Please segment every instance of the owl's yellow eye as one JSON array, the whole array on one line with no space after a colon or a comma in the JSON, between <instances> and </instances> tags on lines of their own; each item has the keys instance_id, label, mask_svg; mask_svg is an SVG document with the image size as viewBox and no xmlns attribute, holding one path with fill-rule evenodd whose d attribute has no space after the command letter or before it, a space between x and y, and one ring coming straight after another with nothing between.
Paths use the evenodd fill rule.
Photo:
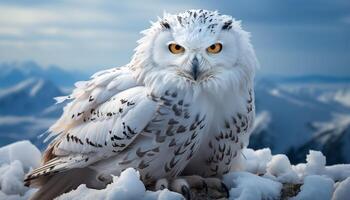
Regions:
<instances>
[{"instance_id":1,"label":"owl's yellow eye","mask_svg":"<svg viewBox=\"0 0 350 200\"><path fill-rule=\"evenodd\" d=\"M215 54L219 53L222 49L222 44L220 43L216 43L212 45L207 48L207 52L214 54Z\"/></svg>"},{"instance_id":2,"label":"owl's yellow eye","mask_svg":"<svg viewBox=\"0 0 350 200\"><path fill-rule=\"evenodd\" d=\"M170 52L174 54L179 54L184 52L185 51L184 47L181 46L177 44L173 43L170 43L168 47Z\"/></svg>"}]
</instances>

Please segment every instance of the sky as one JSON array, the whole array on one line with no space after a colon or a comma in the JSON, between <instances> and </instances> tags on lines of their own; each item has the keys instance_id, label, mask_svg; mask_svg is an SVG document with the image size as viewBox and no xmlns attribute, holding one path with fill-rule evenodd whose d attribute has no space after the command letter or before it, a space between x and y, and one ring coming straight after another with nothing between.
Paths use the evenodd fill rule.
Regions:
<instances>
[{"instance_id":1,"label":"sky","mask_svg":"<svg viewBox=\"0 0 350 200\"><path fill-rule=\"evenodd\" d=\"M36 0L0 0L0 62L4 62L34 60L40 64L46 66L54 64L66 69L91 72L128 63L142 31L150 26L150 21L156 21L157 16L162 16L164 11L175 13L191 9L202 9L217 10L223 14L231 15L242 22L244 29L252 33L252 42L261 65L260 74L293 75L313 74L339 76L350 76L350 0L344 0L234 0L190 0L165 1L163 0L135 1L67 0L58 1Z\"/></svg>"}]
</instances>

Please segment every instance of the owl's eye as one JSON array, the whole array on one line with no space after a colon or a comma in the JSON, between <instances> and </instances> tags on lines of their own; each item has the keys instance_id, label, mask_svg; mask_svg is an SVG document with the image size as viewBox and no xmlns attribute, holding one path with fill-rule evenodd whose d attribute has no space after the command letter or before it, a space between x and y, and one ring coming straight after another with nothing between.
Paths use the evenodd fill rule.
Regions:
<instances>
[{"instance_id":1,"label":"owl's eye","mask_svg":"<svg viewBox=\"0 0 350 200\"><path fill-rule=\"evenodd\" d=\"M220 43L216 43L212 45L207 48L207 52L214 54L215 54L219 53L222 49L222 44Z\"/></svg>"},{"instance_id":2,"label":"owl's eye","mask_svg":"<svg viewBox=\"0 0 350 200\"><path fill-rule=\"evenodd\" d=\"M184 52L185 51L184 47L181 46L177 44L173 43L170 43L168 47L170 52L174 54L179 54Z\"/></svg>"}]
</instances>

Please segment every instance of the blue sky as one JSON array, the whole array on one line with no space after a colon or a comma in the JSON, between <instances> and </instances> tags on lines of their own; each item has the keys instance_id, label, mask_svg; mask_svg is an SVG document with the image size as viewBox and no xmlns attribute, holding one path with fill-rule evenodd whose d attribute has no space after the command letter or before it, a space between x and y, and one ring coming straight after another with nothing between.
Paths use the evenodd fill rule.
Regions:
<instances>
[{"instance_id":1,"label":"blue sky","mask_svg":"<svg viewBox=\"0 0 350 200\"><path fill-rule=\"evenodd\" d=\"M276 74L291 75L314 74L350 76L350 0L265 0L230 0L212 1L188 0L166 1L162 0L144 1L122 1L78 0L48 1L38 0L1 0L0 5L0 62L32 60L44 65L54 64L67 69L77 69L92 72L97 70L128 63L136 45L136 41L140 36L139 32L150 25L149 21L154 20L165 11L173 13L189 9L198 8L217 10L224 14L229 14L242 21L244 29L252 33L252 41L261 64L260 74Z\"/></svg>"}]
</instances>

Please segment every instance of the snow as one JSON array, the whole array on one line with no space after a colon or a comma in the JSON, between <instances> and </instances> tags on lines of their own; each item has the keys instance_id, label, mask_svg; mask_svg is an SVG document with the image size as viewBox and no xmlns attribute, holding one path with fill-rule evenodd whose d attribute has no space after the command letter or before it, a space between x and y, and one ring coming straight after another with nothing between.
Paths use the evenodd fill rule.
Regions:
<instances>
[{"instance_id":1,"label":"snow","mask_svg":"<svg viewBox=\"0 0 350 200\"><path fill-rule=\"evenodd\" d=\"M338 184L333 195L333 196L332 200L344 200L350 197L350 177L348 177L348 178Z\"/></svg>"},{"instance_id":2,"label":"snow","mask_svg":"<svg viewBox=\"0 0 350 200\"><path fill-rule=\"evenodd\" d=\"M23 170L24 168L27 172L30 168L34 168L38 167L41 159L41 152L32 144L28 141L21 141L14 143L0 148L0 167L4 164L9 164L17 160L18 161L23 165Z\"/></svg>"},{"instance_id":3,"label":"snow","mask_svg":"<svg viewBox=\"0 0 350 200\"><path fill-rule=\"evenodd\" d=\"M122 172L119 177L115 176L113 179L113 183L107 186L104 190L100 190L90 189L83 185L80 186L75 190L66 194L61 195L60 197L56 198L56 200L86 199L104 199L108 200L119 199L128 200L141 199L148 200L167 199L178 200L182 199L182 195L166 190L159 192L155 192L147 191L140 179L139 173L135 169L129 168Z\"/></svg>"},{"instance_id":4,"label":"snow","mask_svg":"<svg viewBox=\"0 0 350 200\"><path fill-rule=\"evenodd\" d=\"M23 167L21 162L17 160L16 160L12 162L12 163L1 166L0 171L0 175L1 189L4 193L9 194L15 194L19 192L22 196L25 192L25 189L21 179L24 175Z\"/></svg>"},{"instance_id":5,"label":"snow","mask_svg":"<svg viewBox=\"0 0 350 200\"><path fill-rule=\"evenodd\" d=\"M231 188L230 191L230 199L234 200L248 200L267 199L265 200L272 199L278 199L282 188L282 184L278 182L265 178L246 172L233 172L224 176L224 182L227 186Z\"/></svg>"},{"instance_id":6,"label":"snow","mask_svg":"<svg viewBox=\"0 0 350 200\"><path fill-rule=\"evenodd\" d=\"M0 99L7 96L20 91L25 90L30 87L35 83L36 79L35 78L31 78L26 80L25 80L12 87L7 88L0 91Z\"/></svg>"},{"instance_id":7,"label":"snow","mask_svg":"<svg viewBox=\"0 0 350 200\"><path fill-rule=\"evenodd\" d=\"M328 137L324 137L320 139L323 144L327 143L327 141L331 138L335 136L340 136L345 133L346 133L346 128L347 130L350 126L350 115L348 114L332 114L333 118L331 121L327 122L316 122L312 123L313 127L314 127L318 130L317 131L315 134L316 137L320 135L322 135L326 132L332 132L332 134L329 134Z\"/></svg>"},{"instance_id":8,"label":"snow","mask_svg":"<svg viewBox=\"0 0 350 200\"><path fill-rule=\"evenodd\" d=\"M267 111L265 110L258 113L255 118L254 125L253 129L254 129L255 134L259 134L260 133L264 130L267 129L271 121L271 114Z\"/></svg>"},{"instance_id":9,"label":"snow","mask_svg":"<svg viewBox=\"0 0 350 200\"><path fill-rule=\"evenodd\" d=\"M271 91L270 89L270 94L274 96L280 96L280 91L277 89L272 89Z\"/></svg>"},{"instance_id":10,"label":"snow","mask_svg":"<svg viewBox=\"0 0 350 200\"><path fill-rule=\"evenodd\" d=\"M324 173L325 169L326 162L326 158L321 152L317 151L313 151L311 150L307 156L306 160L307 162L305 172L308 175L320 174Z\"/></svg>"},{"instance_id":11,"label":"snow","mask_svg":"<svg viewBox=\"0 0 350 200\"><path fill-rule=\"evenodd\" d=\"M39 166L41 155L40 151L32 144L28 141L20 141L0 148L0 199L11 199L15 200L20 199L28 199L35 191L35 189L30 189L24 186L23 181L24 176L30 170Z\"/></svg>"},{"instance_id":12,"label":"snow","mask_svg":"<svg viewBox=\"0 0 350 200\"><path fill-rule=\"evenodd\" d=\"M341 181L345 179L350 176L350 164L339 164L331 166L326 166L326 158L322 153L318 151L314 151L310 150L310 151L306 158L307 162L306 164L299 164L295 166L294 167L295 171L299 174L300 177L305 177L309 175L321 175L329 177L335 181Z\"/></svg>"},{"instance_id":13,"label":"snow","mask_svg":"<svg viewBox=\"0 0 350 200\"><path fill-rule=\"evenodd\" d=\"M266 176L271 175L277 178L275 179L282 183L300 183L299 178L296 172L292 170L292 167L290 162L287 156L282 154L278 154L278 155L273 156L271 161L268 163L267 168L267 172Z\"/></svg>"},{"instance_id":14,"label":"snow","mask_svg":"<svg viewBox=\"0 0 350 200\"><path fill-rule=\"evenodd\" d=\"M338 91L334 92L328 92L321 95L317 97L318 100L322 102L337 102L345 106L350 107L350 89L346 88L342 88L344 89L339 89Z\"/></svg>"},{"instance_id":15,"label":"snow","mask_svg":"<svg viewBox=\"0 0 350 200\"><path fill-rule=\"evenodd\" d=\"M350 144L350 125L349 121L350 117L350 107L343 104L350 103L350 93L349 84L336 85L334 84L328 84L312 86L312 84L285 84L278 82L274 82L267 79L259 79L255 86L255 91L257 114L255 122L255 129L250 138L250 147L257 149L265 147L269 147L273 154L282 153L294 156L289 158L292 163L302 163L309 149L313 149L322 150L328 156L328 162L333 164L337 163L350 162ZM327 93L331 100L327 101L320 101L318 97ZM336 99L332 98L337 95Z\"/></svg>"},{"instance_id":16,"label":"snow","mask_svg":"<svg viewBox=\"0 0 350 200\"><path fill-rule=\"evenodd\" d=\"M40 81L39 79L32 88L29 93L31 97L37 96L35 95L42 89L44 85L44 82L41 78Z\"/></svg>"},{"instance_id":17,"label":"snow","mask_svg":"<svg viewBox=\"0 0 350 200\"><path fill-rule=\"evenodd\" d=\"M346 179L348 177L350 177L350 165L348 164L336 164L338 165L326 166L325 169L325 175L329 176L330 177L334 180L336 181L340 181Z\"/></svg>"},{"instance_id":18,"label":"snow","mask_svg":"<svg viewBox=\"0 0 350 200\"><path fill-rule=\"evenodd\" d=\"M313 199L322 200L330 200L332 196L333 190L334 181L332 179L325 177L316 175L313 175L305 177L303 187L302 185L301 190L296 197L291 198L291 200L315 200Z\"/></svg>"},{"instance_id":19,"label":"snow","mask_svg":"<svg viewBox=\"0 0 350 200\"><path fill-rule=\"evenodd\" d=\"M311 150L307 156L306 163L301 163L296 165L292 165L287 157L282 154L272 155L269 148L259 150L244 149L242 153L245 157L242 160L242 171L234 171L224 175L223 181L229 189L230 193L230 199L245 200L274 199L278 199L282 196L284 184L302 184L300 190L291 200L327 199L340 200L350 197L350 164L342 164L326 166L326 157L320 152ZM0 199L21 200L27 199L37 190L23 186L23 179L25 174L40 164L41 153L35 146L28 141L20 141L0 148ZM164 200L178 200L183 199L182 195L165 189L160 191L148 191L140 179L140 175L135 169L129 168L124 171L118 176L113 177L113 182L104 189L98 190L88 188L84 185L80 185L77 189L56 198L58 200L81 199L91 199L95 200L104 199L119 199Z\"/></svg>"},{"instance_id":20,"label":"snow","mask_svg":"<svg viewBox=\"0 0 350 200\"><path fill-rule=\"evenodd\" d=\"M266 172L267 163L272 159L271 150L268 148L264 148L264 149L253 151L255 150L249 149L243 149L242 155L243 154L244 155L246 159L243 161L245 162L244 166L244 170L255 174L265 174Z\"/></svg>"}]
</instances>

